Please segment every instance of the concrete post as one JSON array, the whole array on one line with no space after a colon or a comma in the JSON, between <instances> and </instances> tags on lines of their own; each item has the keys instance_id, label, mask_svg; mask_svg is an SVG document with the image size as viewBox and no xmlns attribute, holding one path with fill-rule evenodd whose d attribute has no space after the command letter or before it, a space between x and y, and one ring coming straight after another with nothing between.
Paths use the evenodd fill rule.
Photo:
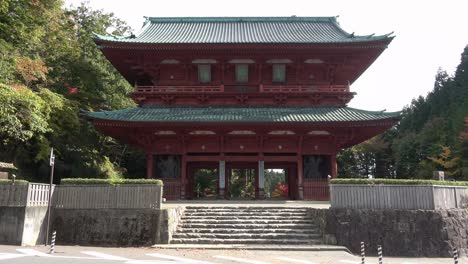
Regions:
<instances>
[{"instance_id":1,"label":"concrete post","mask_svg":"<svg viewBox=\"0 0 468 264\"><path fill-rule=\"evenodd\" d=\"M219 198L224 198L225 194L225 185L226 187L225 180L226 169L225 166L225 162L226 161L222 160L220 161L219 162L219 170L218 174L219 176L218 180L219 184L219 192L218 194Z\"/></svg>"},{"instance_id":2,"label":"concrete post","mask_svg":"<svg viewBox=\"0 0 468 264\"><path fill-rule=\"evenodd\" d=\"M265 175L265 169L264 162L265 161L261 160L259 161L258 162L258 192L257 199L263 199L264 197L264 193Z\"/></svg>"}]
</instances>

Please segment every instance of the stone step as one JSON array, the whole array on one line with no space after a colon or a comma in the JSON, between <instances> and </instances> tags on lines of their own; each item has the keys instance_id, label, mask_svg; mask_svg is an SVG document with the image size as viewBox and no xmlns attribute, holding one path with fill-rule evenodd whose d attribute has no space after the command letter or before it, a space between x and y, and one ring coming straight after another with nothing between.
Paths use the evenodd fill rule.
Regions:
<instances>
[{"instance_id":1,"label":"stone step","mask_svg":"<svg viewBox=\"0 0 468 264\"><path fill-rule=\"evenodd\" d=\"M262 223L251 224L239 223L234 224L230 223L213 223L209 224L202 222L198 222L196 223L185 223L179 226L185 228L218 229L264 229L279 228L302 229L317 228L317 226L309 223L305 224L301 223L266 223L268 224Z\"/></svg>"},{"instance_id":2,"label":"stone step","mask_svg":"<svg viewBox=\"0 0 468 264\"><path fill-rule=\"evenodd\" d=\"M252 212L248 212L240 211L242 212L229 211L217 212L196 211L192 212L184 212L184 215L204 216L217 215L230 215L228 216L235 215L244 215L248 216L263 215L273 215L292 216L306 216L310 215L306 212L278 212L264 211Z\"/></svg>"},{"instance_id":3,"label":"stone step","mask_svg":"<svg viewBox=\"0 0 468 264\"><path fill-rule=\"evenodd\" d=\"M320 232L318 228L296 228L298 229L290 228L272 228L268 229L261 227L263 228L187 228L183 227L177 229L177 233L224 233L228 234L245 233L252 233L250 234L259 233L279 233L302 234L319 234Z\"/></svg>"},{"instance_id":4,"label":"stone step","mask_svg":"<svg viewBox=\"0 0 468 264\"><path fill-rule=\"evenodd\" d=\"M280 224L284 223L297 224L310 224L310 225L314 224L313 221L300 219L301 220L295 219L189 219L181 221L181 225L190 224L203 223L207 225L216 224L242 224L246 225L251 224Z\"/></svg>"},{"instance_id":5,"label":"stone step","mask_svg":"<svg viewBox=\"0 0 468 264\"><path fill-rule=\"evenodd\" d=\"M310 221L310 219L306 217L302 216L285 216L263 215L248 216L222 215L200 216L185 215L181 217L181 220L185 221L186 220L227 220L231 219L233 220L237 219L254 220L283 220L287 221L292 220L301 220Z\"/></svg>"},{"instance_id":6,"label":"stone step","mask_svg":"<svg viewBox=\"0 0 468 264\"><path fill-rule=\"evenodd\" d=\"M175 239L171 240L170 244L303 244L312 245L321 244L321 240L317 239L258 239L201 239L193 238L191 239Z\"/></svg>"},{"instance_id":7,"label":"stone step","mask_svg":"<svg viewBox=\"0 0 468 264\"><path fill-rule=\"evenodd\" d=\"M232 210L282 210L280 211L289 210L301 210L306 211L310 209L311 208L305 207L292 207L264 206L186 206L185 209L188 210L196 209L217 210L223 210L227 209Z\"/></svg>"},{"instance_id":8,"label":"stone step","mask_svg":"<svg viewBox=\"0 0 468 264\"><path fill-rule=\"evenodd\" d=\"M186 209L185 212L188 213L259 213L263 212L276 213L300 213L305 214L309 212L305 210L280 210L260 209L249 209L244 210L236 209L238 210L228 209L200 209L194 210Z\"/></svg>"},{"instance_id":9,"label":"stone step","mask_svg":"<svg viewBox=\"0 0 468 264\"><path fill-rule=\"evenodd\" d=\"M253 233L255 234L247 233L232 234L220 233L177 233L172 236L175 240L176 238L183 239L187 238L192 239L190 238L211 239L301 239L305 240L314 239L319 239L321 235L317 234L300 234L294 233L296 234L282 233L270 233L267 232L263 233Z\"/></svg>"}]
</instances>

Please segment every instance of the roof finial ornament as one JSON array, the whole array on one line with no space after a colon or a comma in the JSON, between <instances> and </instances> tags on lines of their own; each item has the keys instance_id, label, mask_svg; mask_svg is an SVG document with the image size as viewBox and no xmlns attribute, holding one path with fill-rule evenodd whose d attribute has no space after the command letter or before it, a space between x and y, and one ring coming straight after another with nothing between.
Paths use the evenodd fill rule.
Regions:
<instances>
[{"instance_id":1,"label":"roof finial ornament","mask_svg":"<svg viewBox=\"0 0 468 264\"><path fill-rule=\"evenodd\" d=\"M355 37L355 32L354 32L350 34L350 37L353 38Z\"/></svg>"}]
</instances>

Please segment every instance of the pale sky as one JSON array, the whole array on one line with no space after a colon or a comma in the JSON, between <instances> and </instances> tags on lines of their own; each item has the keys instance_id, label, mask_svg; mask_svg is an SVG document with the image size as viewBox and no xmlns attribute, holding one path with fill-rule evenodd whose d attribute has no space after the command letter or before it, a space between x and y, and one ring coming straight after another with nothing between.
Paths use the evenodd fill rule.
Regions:
<instances>
[{"instance_id":1,"label":"pale sky","mask_svg":"<svg viewBox=\"0 0 468 264\"><path fill-rule=\"evenodd\" d=\"M348 106L368 110L376 110L399 111L413 99L421 95L425 96L433 87L435 75L439 67L452 75L460 61L460 56L464 48L468 43L468 0L405 0L320 0L236 0L232 1L212 0L136 0L129 1L89 0L89 5L93 8L112 12L131 26L136 34L144 22L144 16L161 17L210 16L339 16L338 20L342 28L349 33L355 32L356 35L385 34L394 31L395 38L388 48L351 87L352 91L358 93ZM79 5L83 0L65 0L66 4Z\"/></svg>"}]
</instances>

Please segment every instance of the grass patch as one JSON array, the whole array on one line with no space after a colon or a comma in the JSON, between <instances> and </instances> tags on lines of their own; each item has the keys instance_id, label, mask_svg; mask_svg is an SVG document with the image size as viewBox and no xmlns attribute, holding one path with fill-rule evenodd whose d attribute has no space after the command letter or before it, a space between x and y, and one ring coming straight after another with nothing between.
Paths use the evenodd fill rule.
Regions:
<instances>
[{"instance_id":1,"label":"grass patch","mask_svg":"<svg viewBox=\"0 0 468 264\"><path fill-rule=\"evenodd\" d=\"M0 185L12 184L13 182L12 180L8 179L0 179ZM27 184L28 182L29 181L23 180L15 180L15 184Z\"/></svg>"},{"instance_id":2,"label":"grass patch","mask_svg":"<svg viewBox=\"0 0 468 264\"><path fill-rule=\"evenodd\" d=\"M99 184L108 185L141 184L148 184L163 185L162 181L158 179L110 179L88 178L64 178L61 180L61 184L66 185L95 185Z\"/></svg>"},{"instance_id":3,"label":"grass patch","mask_svg":"<svg viewBox=\"0 0 468 264\"><path fill-rule=\"evenodd\" d=\"M338 178L331 180L331 184L353 184L374 185L378 184L399 185L436 185L457 186L468 186L468 181L443 181L433 180L411 179L369 179L347 178Z\"/></svg>"}]
</instances>

